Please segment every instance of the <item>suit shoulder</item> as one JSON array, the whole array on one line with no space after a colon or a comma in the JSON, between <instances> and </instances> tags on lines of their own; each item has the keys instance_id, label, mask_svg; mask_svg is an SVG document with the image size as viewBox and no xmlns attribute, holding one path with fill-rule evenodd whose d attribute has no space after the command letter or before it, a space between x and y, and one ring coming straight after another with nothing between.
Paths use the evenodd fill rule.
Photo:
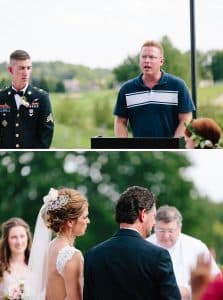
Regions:
<instances>
[{"instance_id":1,"label":"suit shoulder","mask_svg":"<svg viewBox=\"0 0 223 300\"><path fill-rule=\"evenodd\" d=\"M1 95L3 93L6 93L9 89L9 87L4 87L6 88L1 88L0 91Z\"/></svg>"},{"instance_id":2,"label":"suit shoulder","mask_svg":"<svg viewBox=\"0 0 223 300\"><path fill-rule=\"evenodd\" d=\"M32 87L33 91L34 92L41 95L48 95L48 92L42 89L35 86Z\"/></svg>"},{"instance_id":3,"label":"suit shoulder","mask_svg":"<svg viewBox=\"0 0 223 300\"><path fill-rule=\"evenodd\" d=\"M5 100L5 96L6 97L9 90L9 87L5 87L7 88L0 89L0 100L3 101Z\"/></svg>"}]
</instances>

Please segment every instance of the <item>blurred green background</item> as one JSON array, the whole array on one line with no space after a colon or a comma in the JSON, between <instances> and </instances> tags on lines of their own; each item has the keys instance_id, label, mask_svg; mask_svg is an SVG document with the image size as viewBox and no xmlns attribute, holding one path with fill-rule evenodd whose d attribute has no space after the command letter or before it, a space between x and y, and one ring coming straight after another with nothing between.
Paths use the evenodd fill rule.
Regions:
<instances>
[{"instance_id":1,"label":"blurred green background","mask_svg":"<svg viewBox=\"0 0 223 300\"><path fill-rule=\"evenodd\" d=\"M185 170L190 167L192 163L188 156L189 151L111 151L37 151L31 152L15 151L13 152L0 152L0 172L1 176L0 185L1 196L0 209L0 223L11 217L16 216L24 218L30 225L33 231L38 212L42 204L42 197L48 193L50 188L70 187L78 189L88 198L90 206L89 208L91 221L86 234L82 237L77 238L76 246L84 252L96 244L110 237L117 230L117 225L114 220L114 207L119 196L128 186L137 185L147 187L157 194L159 200L157 206L167 204L176 206L181 212L183 216L183 231L196 237L206 242L208 246L215 249L217 254L217 261L222 264L223 260L222 244L223 236L223 203L217 203L206 197L200 195L193 182L185 176ZM211 159L209 154L215 155L215 153L206 151L207 160ZM217 172L213 176L218 176Z\"/></svg>"}]
</instances>

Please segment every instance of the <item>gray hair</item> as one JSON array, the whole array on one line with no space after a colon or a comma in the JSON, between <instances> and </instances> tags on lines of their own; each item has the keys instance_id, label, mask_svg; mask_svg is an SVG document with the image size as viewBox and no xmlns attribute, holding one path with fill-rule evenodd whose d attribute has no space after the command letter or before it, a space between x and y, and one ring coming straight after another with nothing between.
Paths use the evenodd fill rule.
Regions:
<instances>
[{"instance_id":1,"label":"gray hair","mask_svg":"<svg viewBox=\"0 0 223 300\"><path fill-rule=\"evenodd\" d=\"M173 221L177 221L177 224L180 225L182 224L182 221L183 219L181 214L177 208L173 206L164 205L164 206L159 207L159 209L157 211L156 216L155 218L156 222L162 221L166 223L172 222Z\"/></svg>"}]
</instances>

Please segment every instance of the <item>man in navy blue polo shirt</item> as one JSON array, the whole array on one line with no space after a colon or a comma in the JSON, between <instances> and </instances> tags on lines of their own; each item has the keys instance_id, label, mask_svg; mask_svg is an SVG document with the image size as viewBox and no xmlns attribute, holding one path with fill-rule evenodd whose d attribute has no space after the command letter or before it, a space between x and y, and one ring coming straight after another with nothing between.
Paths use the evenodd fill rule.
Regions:
<instances>
[{"instance_id":1,"label":"man in navy blue polo shirt","mask_svg":"<svg viewBox=\"0 0 223 300\"><path fill-rule=\"evenodd\" d=\"M188 89L183 80L170 74L163 72L161 68L164 62L164 52L160 43L153 41L148 41L143 44L140 53L140 66L142 74L124 83L119 92L114 112L115 118L115 135L118 137L128 137L128 131L127 126L129 121L132 132L134 137L179 137L184 136L185 126L192 118L192 112L195 108Z\"/></svg>"}]
</instances>

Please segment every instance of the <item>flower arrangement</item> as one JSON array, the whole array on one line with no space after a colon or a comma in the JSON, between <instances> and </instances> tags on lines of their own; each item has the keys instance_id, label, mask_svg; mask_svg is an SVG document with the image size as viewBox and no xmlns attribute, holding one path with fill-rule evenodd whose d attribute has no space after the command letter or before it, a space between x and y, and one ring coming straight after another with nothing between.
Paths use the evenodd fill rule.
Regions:
<instances>
[{"instance_id":1,"label":"flower arrangement","mask_svg":"<svg viewBox=\"0 0 223 300\"><path fill-rule=\"evenodd\" d=\"M21 105L26 106L24 107L29 107L30 104L29 103L27 100L28 99L24 96L22 96L21 99Z\"/></svg>"},{"instance_id":2,"label":"flower arrangement","mask_svg":"<svg viewBox=\"0 0 223 300\"><path fill-rule=\"evenodd\" d=\"M23 299L24 287L24 282L22 281L20 281L19 285L14 285L9 287L8 290L8 292L5 296L4 294L3 300L23 300L24 298Z\"/></svg>"}]
</instances>

